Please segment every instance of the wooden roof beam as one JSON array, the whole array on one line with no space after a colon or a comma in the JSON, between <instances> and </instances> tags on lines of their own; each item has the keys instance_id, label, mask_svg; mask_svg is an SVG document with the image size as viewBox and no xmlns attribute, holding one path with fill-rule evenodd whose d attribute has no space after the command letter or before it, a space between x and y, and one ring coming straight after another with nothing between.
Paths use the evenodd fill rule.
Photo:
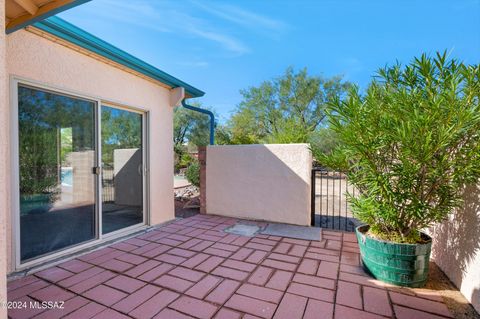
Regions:
<instances>
[{"instance_id":1,"label":"wooden roof beam","mask_svg":"<svg viewBox=\"0 0 480 319\"><path fill-rule=\"evenodd\" d=\"M15 4L16 3L32 15L35 15L39 8L38 7L32 0L14 0Z\"/></svg>"}]
</instances>

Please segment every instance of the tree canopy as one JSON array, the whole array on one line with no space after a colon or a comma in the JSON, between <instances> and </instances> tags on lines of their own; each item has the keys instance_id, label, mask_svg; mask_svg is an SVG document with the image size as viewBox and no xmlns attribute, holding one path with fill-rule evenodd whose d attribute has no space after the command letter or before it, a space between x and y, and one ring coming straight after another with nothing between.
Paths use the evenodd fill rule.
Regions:
<instances>
[{"instance_id":1,"label":"tree canopy","mask_svg":"<svg viewBox=\"0 0 480 319\"><path fill-rule=\"evenodd\" d=\"M195 148L199 146L209 145L209 133L210 119L207 115L187 109L183 107L177 107L174 111L174 141L175 163L175 168L176 172L180 168L189 166L194 160L194 158L188 154L189 148ZM200 103L194 101L193 106L202 107Z\"/></svg>"},{"instance_id":2,"label":"tree canopy","mask_svg":"<svg viewBox=\"0 0 480 319\"><path fill-rule=\"evenodd\" d=\"M215 136L216 144L291 143L311 143L325 150L326 153L337 144L336 135L327 128L324 122L327 104L335 98L344 96L351 85L339 76L328 78L310 75L306 68L297 71L290 67L279 77L265 81L258 86L250 87L240 91L243 98L231 117L224 125L216 125ZM182 159L190 159L184 156L188 146L198 146L207 145L209 141L209 116L180 107L174 110L174 144L176 156L176 167L184 165ZM202 107L199 102L192 104Z\"/></svg>"},{"instance_id":3,"label":"tree canopy","mask_svg":"<svg viewBox=\"0 0 480 319\"><path fill-rule=\"evenodd\" d=\"M210 120L208 116L194 111L189 110L183 107L177 107L174 111L174 145L176 149L188 143L198 146L208 145L209 141L209 130ZM194 106L201 107L201 103L192 103Z\"/></svg>"},{"instance_id":4,"label":"tree canopy","mask_svg":"<svg viewBox=\"0 0 480 319\"><path fill-rule=\"evenodd\" d=\"M243 98L227 125L230 136L230 143L235 144L270 143L291 143L308 142L314 132L321 128L325 115L325 110L327 103L337 96L343 96L351 85L347 82L343 81L341 76L327 78L309 75L306 68L296 71L290 66L281 77L265 81L258 86L240 90Z\"/></svg>"}]
</instances>

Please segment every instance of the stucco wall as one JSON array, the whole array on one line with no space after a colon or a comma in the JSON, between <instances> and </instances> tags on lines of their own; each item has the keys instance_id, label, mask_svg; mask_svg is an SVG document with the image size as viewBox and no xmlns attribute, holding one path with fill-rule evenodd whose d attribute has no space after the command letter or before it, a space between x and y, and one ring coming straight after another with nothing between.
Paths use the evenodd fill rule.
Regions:
<instances>
[{"instance_id":1,"label":"stucco wall","mask_svg":"<svg viewBox=\"0 0 480 319\"><path fill-rule=\"evenodd\" d=\"M307 144L268 144L261 145L208 146L206 157L206 213L211 214L303 225L310 225L310 179L312 160L312 156Z\"/></svg>"},{"instance_id":2,"label":"stucco wall","mask_svg":"<svg viewBox=\"0 0 480 319\"><path fill-rule=\"evenodd\" d=\"M0 303L6 302L6 266L7 262L6 253L7 246L6 239L6 217L8 210L9 197L8 192L8 187L4 187L9 183L7 176L8 159L9 139L9 111L6 92L7 90L6 62L5 39L5 32L1 32L0 37L0 185L2 185L0 188ZM0 25L5 26L5 0L0 0ZM0 318L6 318L7 316L5 307L0 307Z\"/></svg>"},{"instance_id":3,"label":"stucco wall","mask_svg":"<svg viewBox=\"0 0 480 319\"><path fill-rule=\"evenodd\" d=\"M170 91L161 86L99 61L61 45L24 30L21 30L7 36L7 71L9 75L14 75L60 88L124 105L137 107L149 112L149 139L150 150L149 154L150 172L150 224L157 224L174 218L173 185L172 173L173 161L173 108L169 106ZM11 154L9 150L5 152L1 152L2 156ZM10 231L11 217L9 213L8 228ZM5 210L10 212L10 206ZM11 239L11 233L6 238ZM4 113L0 112L3 120Z\"/></svg>"},{"instance_id":4,"label":"stucco wall","mask_svg":"<svg viewBox=\"0 0 480 319\"><path fill-rule=\"evenodd\" d=\"M432 258L435 262L458 288L461 292L472 304L480 314L480 185L467 187L465 191L464 202L463 208L452 214L448 220L434 227L431 232L433 237Z\"/></svg>"}]
</instances>

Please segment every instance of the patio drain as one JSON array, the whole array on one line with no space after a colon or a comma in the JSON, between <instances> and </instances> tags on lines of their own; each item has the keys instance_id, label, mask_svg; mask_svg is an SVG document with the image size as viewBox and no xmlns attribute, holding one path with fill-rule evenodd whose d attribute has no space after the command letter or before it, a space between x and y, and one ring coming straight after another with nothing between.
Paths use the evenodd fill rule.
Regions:
<instances>
[{"instance_id":1,"label":"patio drain","mask_svg":"<svg viewBox=\"0 0 480 319\"><path fill-rule=\"evenodd\" d=\"M267 235L286 237L298 239L321 241L321 228L319 227L300 226L285 224L273 223L267 225L266 229L265 229L260 233Z\"/></svg>"},{"instance_id":2,"label":"patio drain","mask_svg":"<svg viewBox=\"0 0 480 319\"><path fill-rule=\"evenodd\" d=\"M257 233L260 231L260 227L256 225L242 224L237 223L230 227L224 230L225 232L230 233L237 235L253 237Z\"/></svg>"}]
</instances>

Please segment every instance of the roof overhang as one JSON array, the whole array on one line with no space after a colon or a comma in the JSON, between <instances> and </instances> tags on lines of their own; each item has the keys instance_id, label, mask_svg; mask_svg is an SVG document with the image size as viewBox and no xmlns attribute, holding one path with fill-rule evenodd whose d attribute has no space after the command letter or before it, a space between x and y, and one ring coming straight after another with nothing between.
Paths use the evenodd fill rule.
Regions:
<instances>
[{"instance_id":1,"label":"roof overhang","mask_svg":"<svg viewBox=\"0 0 480 319\"><path fill-rule=\"evenodd\" d=\"M96 56L108 61L111 61L122 68L126 68L134 73L161 83L165 86L172 89L179 87L185 88L185 95L189 98L194 98L204 96L204 92L145 62L122 50L62 19L57 17L50 17L50 18L34 23L30 28L38 30L42 33L46 33L54 38L75 46L80 49L87 52L92 53Z\"/></svg>"},{"instance_id":2,"label":"roof overhang","mask_svg":"<svg viewBox=\"0 0 480 319\"><path fill-rule=\"evenodd\" d=\"M61 12L89 1L91 0L5 0L5 24L6 34L11 33L22 28Z\"/></svg>"}]
</instances>

